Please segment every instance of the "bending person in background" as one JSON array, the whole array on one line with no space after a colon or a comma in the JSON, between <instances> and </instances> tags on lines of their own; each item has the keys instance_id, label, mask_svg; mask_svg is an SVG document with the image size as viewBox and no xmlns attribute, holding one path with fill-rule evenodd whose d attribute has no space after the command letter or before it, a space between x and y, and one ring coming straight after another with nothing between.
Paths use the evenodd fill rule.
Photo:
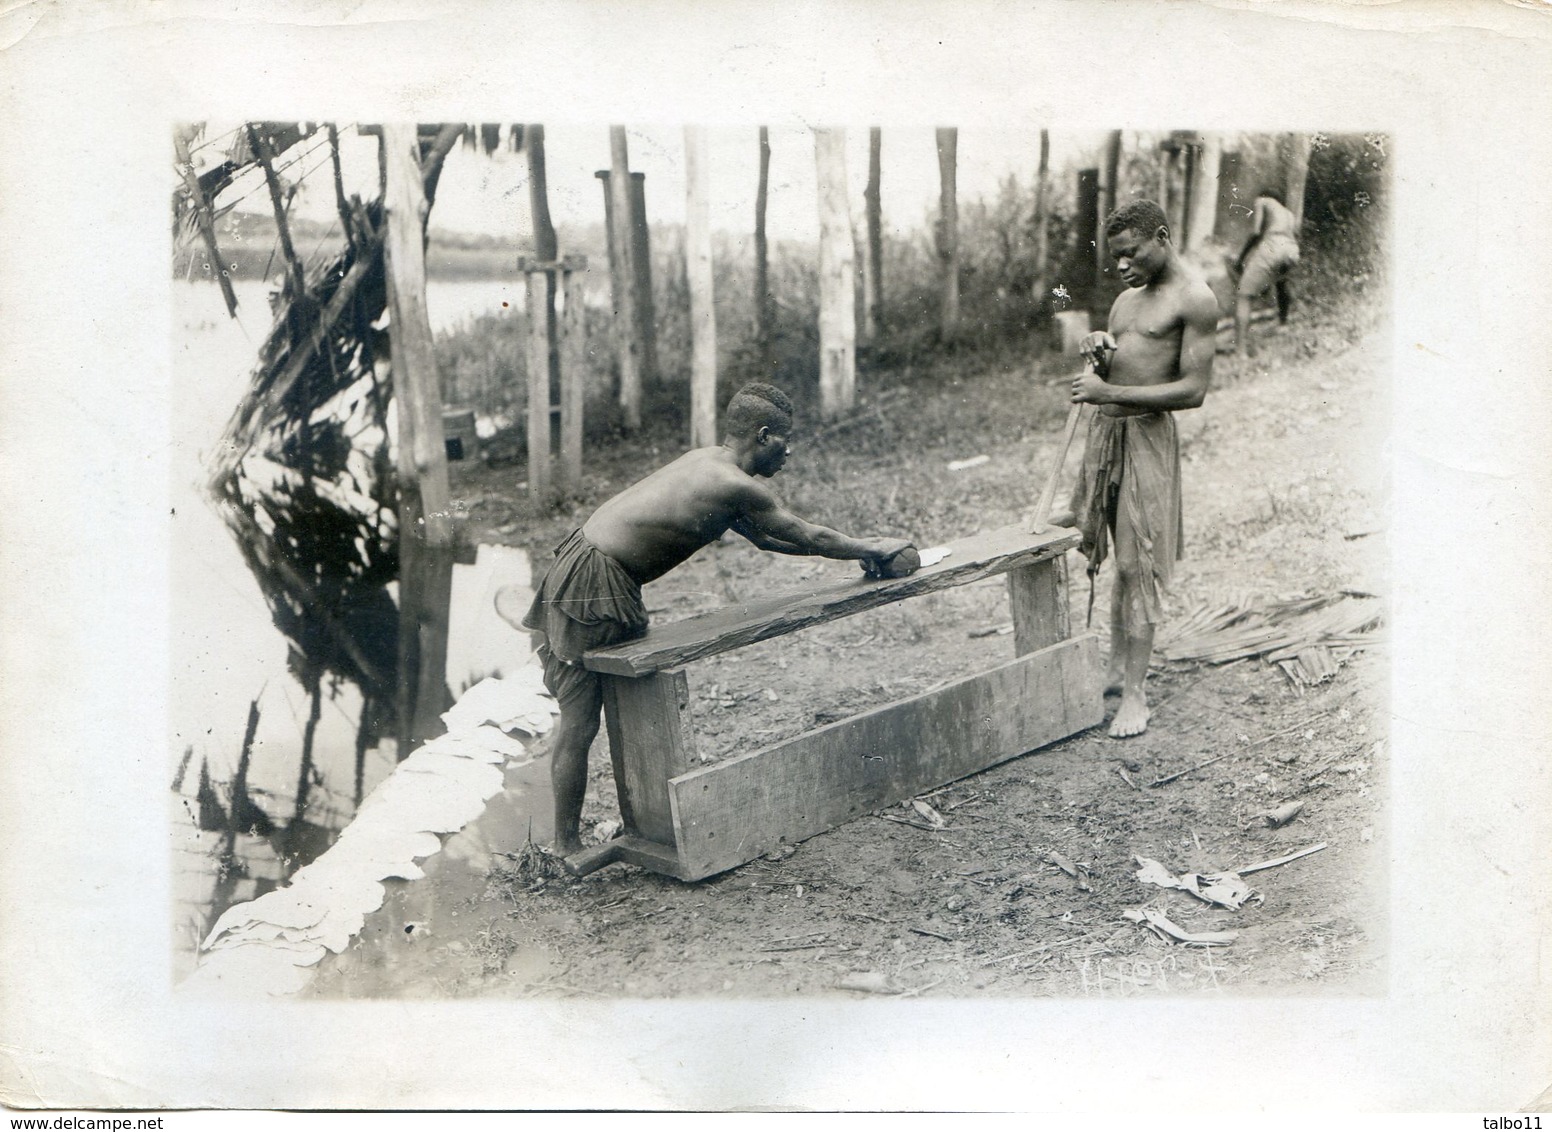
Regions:
<instances>
[{"instance_id":1,"label":"bending person in background","mask_svg":"<svg viewBox=\"0 0 1552 1132\"><path fill-rule=\"evenodd\" d=\"M1279 325L1286 323L1291 303L1287 277L1299 261L1300 252L1297 240L1298 225L1293 213L1286 206L1280 193L1274 189L1263 188L1254 202L1251 231L1238 259L1239 280L1236 293L1235 322L1236 351L1241 356L1255 356L1256 348L1249 336L1252 301L1271 287L1275 289Z\"/></svg>"},{"instance_id":2,"label":"bending person in background","mask_svg":"<svg viewBox=\"0 0 1552 1132\"><path fill-rule=\"evenodd\" d=\"M581 849L579 825L587 777L587 754L600 726L603 681L580 663L585 652L643 635L648 625L640 587L656 579L732 529L762 549L787 554L861 560L869 573L880 573L910 542L896 538L858 539L806 521L787 511L763 481L779 472L789 457L793 407L784 392L764 383L750 383L727 404L723 444L689 451L610 499L560 545L521 626L536 631L546 686L559 702L561 714L551 739L556 852L566 856Z\"/></svg>"},{"instance_id":3,"label":"bending person in background","mask_svg":"<svg viewBox=\"0 0 1552 1132\"><path fill-rule=\"evenodd\" d=\"M1109 330L1088 334L1079 345L1092 367L1073 380L1072 401L1098 405L1090 423L1081 471L1069 509L1052 516L1052 523L1080 528L1092 586L1113 537L1117 571L1112 602L1107 695L1119 691L1122 698L1109 732L1116 739L1143 733L1150 718L1144 685L1161 608L1161 593L1181 552L1183 533L1178 442L1173 412L1201 406L1210 385L1218 314L1217 299L1200 274L1182 259L1173 245L1162 208L1151 200L1137 200L1113 212L1106 224L1107 246L1128 289L1118 296L1109 315Z\"/></svg>"}]
</instances>

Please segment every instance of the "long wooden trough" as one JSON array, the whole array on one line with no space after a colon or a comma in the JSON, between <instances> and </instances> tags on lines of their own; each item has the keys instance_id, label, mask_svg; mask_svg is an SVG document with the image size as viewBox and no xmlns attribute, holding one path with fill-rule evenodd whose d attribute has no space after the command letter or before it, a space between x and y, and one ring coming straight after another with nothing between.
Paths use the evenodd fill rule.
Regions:
<instances>
[{"instance_id":1,"label":"long wooden trough","mask_svg":"<svg viewBox=\"0 0 1552 1132\"><path fill-rule=\"evenodd\" d=\"M605 715L625 834L567 859L574 872L585 873L618 859L690 881L731 869L785 843L794 843L877 809L1002 762L1095 725L1103 718L1098 643L1092 634L1070 637L1062 554L1078 542L1078 533L1062 527L1037 536L1010 527L960 540L941 562L902 579L856 580L742 604L658 627L634 641L585 654L585 667L605 674ZM698 766L685 665L708 656L899 601L1001 574L1008 576L1015 659L977 674L715 764Z\"/></svg>"}]
</instances>

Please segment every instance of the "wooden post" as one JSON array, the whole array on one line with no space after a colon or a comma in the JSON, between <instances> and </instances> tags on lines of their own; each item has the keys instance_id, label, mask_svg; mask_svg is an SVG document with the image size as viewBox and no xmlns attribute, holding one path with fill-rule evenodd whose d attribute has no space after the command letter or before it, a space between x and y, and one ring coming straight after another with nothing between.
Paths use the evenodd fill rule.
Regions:
<instances>
[{"instance_id":1,"label":"wooden post","mask_svg":"<svg viewBox=\"0 0 1552 1132\"><path fill-rule=\"evenodd\" d=\"M940 178L940 207L936 230L936 248L940 260L941 278L940 328L943 340L950 341L957 336L959 317L959 279L957 213L957 128L938 128L936 138Z\"/></svg>"},{"instance_id":2,"label":"wooden post","mask_svg":"<svg viewBox=\"0 0 1552 1132\"><path fill-rule=\"evenodd\" d=\"M1194 181L1191 192L1192 212L1187 228L1186 250L1196 250L1214 236L1219 192L1219 182L1222 150L1221 139L1216 135L1208 134L1201 138L1198 156L1194 164L1193 177Z\"/></svg>"},{"instance_id":3,"label":"wooden post","mask_svg":"<svg viewBox=\"0 0 1552 1132\"><path fill-rule=\"evenodd\" d=\"M552 489L551 464L552 430L550 406L555 402L561 382L555 304L558 280L554 271L528 271L526 276L527 310L529 323L527 440L529 456L529 495L543 506L550 502ZM533 248L536 261L551 265L557 258L557 238L548 208L544 129L541 123L525 125L523 141L528 166Z\"/></svg>"},{"instance_id":4,"label":"wooden post","mask_svg":"<svg viewBox=\"0 0 1552 1132\"><path fill-rule=\"evenodd\" d=\"M1046 297L1049 263L1048 223L1049 141L1049 129L1041 129L1040 134L1039 162L1036 179L1036 192L1033 221L1035 243L1034 254L1034 279L1032 297L1037 304L1043 303Z\"/></svg>"},{"instance_id":5,"label":"wooden post","mask_svg":"<svg viewBox=\"0 0 1552 1132\"><path fill-rule=\"evenodd\" d=\"M1011 616L1014 626L1014 651L1016 656L1023 656L1068 638L1070 631L1066 578L1065 557L1057 557L1007 572Z\"/></svg>"},{"instance_id":6,"label":"wooden post","mask_svg":"<svg viewBox=\"0 0 1552 1132\"><path fill-rule=\"evenodd\" d=\"M391 323L392 371L399 429L397 463L399 487L400 613L399 664L400 756L407 756L414 742L440 732L440 714L448 705L445 671L454 533L449 512L449 486L441 414L441 398L425 298L424 240L426 209L415 127L384 125L382 135L386 196L386 254Z\"/></svg>"},{"instance_id":7,"label":"wooden post","mask_svg":"<svg viewBox=\"0 0 1552 1132\"><path fill-rule=\"evenodd\" d=\"M695 740L688 705L689 700L686 673L678 668L639 678L608 676L603 678L605 717L622 818L628 832L671 846L675 840L669 798L669 780L689 770L695 760Z\"/></svg>"},{"instance_id":8,"label":"wooden post","mask_svg":"<svg viewBox=\"0 0 1552 1132\"><path fill-rule=\"evenodd\" d=\"M1080 169L1077 174L1075 224L1077 246L1074 267L1077 273L1072 291L1082 296L1081 304L1092 311L1100 308L1098 292L1100 277L1095 269L1102 251L1102 237L1100 212L1099 173L1098 168ZM1087 250L1081 247L1082 242L1088 242L1092 245Z\"/></svg>"},{"instance_id":9,"label":"wooden post","mask_svg":"<svg viewBox=\"0 0 1552 1132\"><path fill-rule=\"evenodd\" d=\"M1172 233L1172 237L1179 246L1183 246L1190 238L1191 219L1194 214L1193 197L1196 181L1197 148L1194 141L1181 144L1183 156L1181 181L1182 191L1180 208L1181 216L1180 230Z\"/></svg>"},{"instance_id":10,"label":"wooden post","mask_svg":"<svg viewBox=\"0 0 1552 1132\"><path fill-rule=\"evenodd\" d=\"M1178 242L1184 240L1185 230L1184 195L1180 182L1180 145L1172 138L1161 143L1162 159L1159 202L1164 212L1172 240Z\"/></svg>"},{"instance_id":11,"label":"wooden post","mask_svg":"<svg viewBox=\"0 0 1552 1132\"><path fill-rule=\"evenodd\" d=\"M767 127L761 126L759 130L759 177L757 190L754 234L755 274L754 288L756 341L762 379L768 379L773 373L772 355L774 315L768 280L768 251L766 229L770 151Z\"/></svg>"},{"instance_id":12,"label":"wooden post","mask_svg":"<svg viewBox=\"0 0 1552 1132\"><path fill-rule=\"evenodd\" d=\"M716 444L716 413L717 353L712 240L709 217L709 177L704 128L687 126L685 130L686 171L686 265L691 317L691 447L704 447Z\"/></svg>"},{"instance_id":13,"label":"wooden post","mask_svg":"<svg viewBox=\"0 0 1552 1132\"><path fill-rule=\"evenodd\" d=\"M1311 148L1311 135L1295 133L1287 136L1287 162L1284 180L1284 190L1287 206L1294 214L1296 227L1301 227L1304 210L1304 202Z\"/></svg>"},{"instance_id":14,"label":"wooden post","mask_svg":"<svg viewBox=\"0 0 1552 1132\"><path fill-rule=\"evenodd\" d=\"M1105 278L1108 267L1104 231L1105 222L1116 207L1118 174L1121 143L1121 130L1108 132L1101 165L1096 225L1094 231L1096 285Z\"/></svg>"},{"instance_id":15,"label":"wooden post","mask_svg":"<svg viewBox=\"0 0 1552 1132\"><path fill-rule=\"evenodd\" d=\"M585 288L586 259L577 255L566 259L563 274L564 303L560 326L561 348L560 400L561 410L561 480L567 491L579 492L582 485L582 461L587 361Z\"/></svg>"},{"instance_id":16,"label":"wooden post","mask_svg":"<svg viewBox=\"0 0 1552 1132\"><path fill-rule=\"evenodd\" d=\"M855 399L855 341L856 332L854 243L846 185L844 129L815 129L815 144L820 221L819 310L820 353L820 407L822 418L831 419L851 409Z\"/></svg>"},{"instance_id":17,"label":"wooden post","mask_svg":"<svg viewBox=\"0 0 1552 1132\"><path fill-rule=\"evenodd\" d=\"M615 324L620 382L619 394L627 430L636 431L641 425L642 347L638 336L640 323L636 301L634 242L632 236L631 184L626 134L623 126L610 126L611 168L607 183L613 220L606 218L610 232L611 260L619 266L617 272L613 271Z\"/></svg>"},{"instance_id":18,"label":"wooden post","mask_svg":"<svg viewBox=\"0 0 1552 1132\"><path fill-rule=\"evenodd\" d=\"M869 133L869 168L867 185L864 193L865 211L864 255L862 259L863 281L863 337L869 343L876 340L879 332L882 306L881 162L881 128L871 127Z\"/></svg>"},{"instance_id":19,"label":"wooden post","mask_svg":"<svg viewBox=\"0 0 1552 1132\"><path fill-rule=\"evenodd\" d=\"M549 271L531 267L526 274L527 310L529 329L527 355L528 394L527 403L528 491L539 507L547 507L552 501L550 468L552 435L550 407L551 401L549 366L552 355L549 296L552 285Z\"/></svg>"},{"instance_id":20,"label":"wooden post","mask_svg":"<svg viewBox=\"0 0 1552 1132\"><path fill-rule=\"evenodd\" d=\"M659 381L656 345L655 306L652 283L652 265L649 228L647 219L644 191L645 173L634 172L630 175L632 251L638 325L637 339L641 347L640 363L641 379L644 385L653 385Z\"/></svg>"}]
</instances>

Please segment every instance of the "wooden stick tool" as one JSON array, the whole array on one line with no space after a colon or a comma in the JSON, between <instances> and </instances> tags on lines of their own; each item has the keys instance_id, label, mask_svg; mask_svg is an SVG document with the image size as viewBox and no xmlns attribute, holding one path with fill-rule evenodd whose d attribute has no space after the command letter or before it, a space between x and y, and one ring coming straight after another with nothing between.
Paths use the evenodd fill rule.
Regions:
<instances>
[{"instance_id":1,"label":"wooden stick tool","mask_svg":"<svg viewBox=\"0 0 1552 1132\"><path fill-rule=\"evenodd\" d=\"M1044 532L1048 525L1047 518L1054 500L1055 491L1069 451L1084 404L1075 402L1070 408L1066 422L1063 437L1054 463L1036 504L1033 533L1038 535ZM1085 365L1086 373L1095 371L1091 358Z\"/></svg>"}]
</instances>

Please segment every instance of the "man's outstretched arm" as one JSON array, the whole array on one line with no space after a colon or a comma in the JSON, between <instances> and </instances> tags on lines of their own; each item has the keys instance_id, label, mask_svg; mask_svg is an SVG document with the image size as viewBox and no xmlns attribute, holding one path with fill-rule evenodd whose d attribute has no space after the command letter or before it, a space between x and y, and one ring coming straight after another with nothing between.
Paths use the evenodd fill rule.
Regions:
<instances>
[{"instance_id":1,"label":"man's outstretched arm","mask_svg":"<svg viewBox=\"0 0 1552 1132\"><path fill-rule=\"evenodd\" d=\"M858 539L824 526L803 520L782 506L773 493L759 484L750 484L740 502L740 512L730 526L760 549L786 554L816 556L839 559L878 560L890 557L912 544L903 539Z\"/></svg>"}]
</instances>

